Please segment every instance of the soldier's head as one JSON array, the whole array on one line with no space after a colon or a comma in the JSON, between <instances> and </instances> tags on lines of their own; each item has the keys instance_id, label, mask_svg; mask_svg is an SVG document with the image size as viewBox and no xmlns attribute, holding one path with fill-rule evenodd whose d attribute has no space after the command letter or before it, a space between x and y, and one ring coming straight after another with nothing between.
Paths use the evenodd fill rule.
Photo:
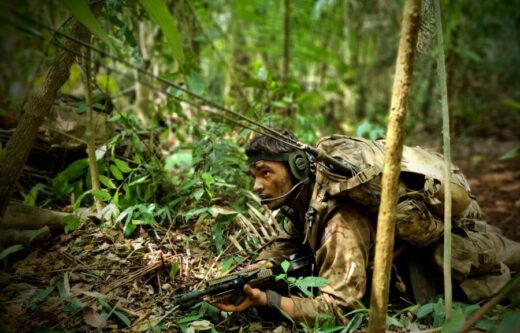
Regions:
<instances>
[{"instance_id":1,"label":"soldier's head","mask_svg":"<svg viewBox=\"0 0 520 333\"><path fill-rule=\"evenodd\" d=\"M246 149L246 154L249 160L249 170L254 180L254 184L253 191L257 193L265 204L271 209L276 209L284 205L290 197L290 191L295 189L295 185L303 182L305 177L308 177L308 164L305 154L299 150L288 145L276 139L264 135L260 135L253 138ZM297 141L296 136L286 130L282 132L284 136ZM301 160L305 158L305 162Z\"/></svg>"}]
</instances>

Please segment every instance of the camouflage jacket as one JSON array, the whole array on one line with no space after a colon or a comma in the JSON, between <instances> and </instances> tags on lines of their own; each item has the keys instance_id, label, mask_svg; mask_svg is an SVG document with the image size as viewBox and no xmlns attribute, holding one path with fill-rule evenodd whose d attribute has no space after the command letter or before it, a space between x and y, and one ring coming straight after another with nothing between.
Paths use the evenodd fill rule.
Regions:
<instances>
[{"instance_id":1,"label":"camouflage jacket","mask_svg":"<svg viewBox=\"0 0 520 333\"><path fill-rule=\"evenodd\" d=\"M320 288L320 293L315 299L290 296L295 303L295 320L312 324L316 320L321 321L331 317L336 317L339 323L345 324L347 320L345 316L346 310L357 307L359 301L365 294L367 280L366 271L369 255L374 233L370 217L364 213L362 207L352 201L339 203L332 200L327 205L313 220L310 225L307 217L305 233L302 226L297 227L292 223L287 224L285 230L267 247L258 256L258 260L268 259L278 263L292 254L299 252L305 245L301 243L303 238L308 244L314 255L319 276L328 279L328 284Z\"/></svg>"}]
</instances>

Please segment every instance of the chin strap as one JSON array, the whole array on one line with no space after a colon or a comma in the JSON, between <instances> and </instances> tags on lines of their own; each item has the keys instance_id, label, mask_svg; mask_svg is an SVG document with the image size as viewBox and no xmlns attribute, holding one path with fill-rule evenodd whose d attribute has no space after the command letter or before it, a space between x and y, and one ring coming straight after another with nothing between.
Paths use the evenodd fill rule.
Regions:
<instances>
[{"instance_id":1,"label":"chin strap","mask_svg":"<svg viewBox=\"0 0 520 333\"><path fill-rule=\"evenodd\" d=\"M265 204L270 202L284 198L288 196L297 189L298 186L303 185L308 183L310 179L308 178L307 178L300 181L296 184L286 193L277 197L265 199L262 199L260 200L261 204Z\"/></svg>"}]
</instances>

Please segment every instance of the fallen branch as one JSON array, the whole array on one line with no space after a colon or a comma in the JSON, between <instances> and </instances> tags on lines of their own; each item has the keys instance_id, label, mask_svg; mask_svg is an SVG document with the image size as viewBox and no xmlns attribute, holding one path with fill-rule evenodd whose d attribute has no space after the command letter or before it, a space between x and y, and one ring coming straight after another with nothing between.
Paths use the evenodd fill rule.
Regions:
<instances>
[{"instance_id":1,"label":"fallen branch","mask_svg":"<svg viewBox=\"0 0 520 333\"><path fill-rule=\"evenodd\" d=\"M475 312L473 316L468 319L460 329L457 333L465 333L469 331L477 322L479 320L496 305L505 298L512 292L516 290L520 290L520 273L518 273L509 283L505 285L499 293L482 306L479 310Z\"/></svg>"},{"instance_id":2,"label":"fallen branch","mask_svg":"<svg viewBox=\"0 0 520 333\"><path fill-rule=\"evenodd\" d=\"M52 230L63 230L65 224L63 219L71 214L53 211L16 202L11 202L7 209L2 222L3 229L17 229L30 230L39 229L46 226Z\"/></svg>"}]
</instances>

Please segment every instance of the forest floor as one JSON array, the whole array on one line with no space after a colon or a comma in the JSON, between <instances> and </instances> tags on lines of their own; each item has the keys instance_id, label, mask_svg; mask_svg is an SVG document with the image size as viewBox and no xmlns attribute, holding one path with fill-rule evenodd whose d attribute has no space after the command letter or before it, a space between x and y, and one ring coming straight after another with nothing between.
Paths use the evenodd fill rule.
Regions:
<instances>
[{"instance_id":1,"label":"forest floor","mask_svg":"<svg viewBox=\"0 0 520 333\"><path fill-rule=\"evenodd\" d=\"M473 194L480 205L486 217L486 222L499 227L506 236L516 241L520 241L520 156L513 159L500 160L500 157L513 148L520 146L520 141L506 141L465 139L456 142L453 148L453 160L466 176L468 180Z\"/></svg>"},{"instance_id":2,"label":"forest floor","mask_svg":"<svg viewBox=\"0 0 520 333\"><path fill-rule=\"evenodd\" d=\"M238 332L247 331L272 332L276 326L269 327L257 320L250 320L238 315L221 318L213 307L203 305L190 313L179 311L171 306L171 297L178 292L217 274L221 269L219 262L223 257L215 258L211 255L211 228L199 230L195 233L188 225L169 230L160 228L152 230L141 229L133 239L125 239L119 229L112 227L102 228L92 223L88 223L71 233L59 236L43 248L30 248L10 256L4 270L0 272L0 331L26 332L117 330L143 332L178 331L178 324L188 326L184 331L194 330L193 321L205 329L212 327L221 332ZM471 187L490 223L500 227L508 237L520 242L520 158L499 161L500 156L520 143L488 140L461 140L454 144L453 152L454 160L468 178Z\"/></svg>"}]
</instances>

